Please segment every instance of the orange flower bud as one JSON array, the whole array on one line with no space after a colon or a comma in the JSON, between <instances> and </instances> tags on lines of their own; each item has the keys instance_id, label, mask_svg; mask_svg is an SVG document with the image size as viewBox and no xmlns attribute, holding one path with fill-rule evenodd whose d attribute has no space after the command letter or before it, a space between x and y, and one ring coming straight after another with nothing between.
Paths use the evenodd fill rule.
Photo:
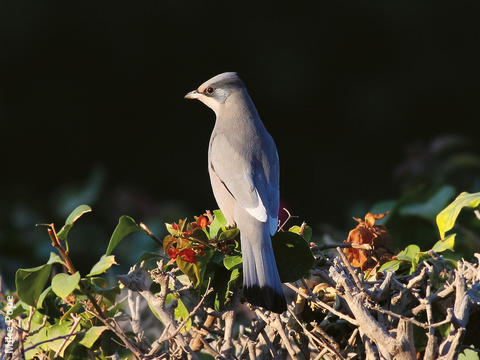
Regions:
<instances>
[{"instance_id":1,"label":"orange flower bud","mask_svg":"<svg viewBox=\"0 0 480 360\"><path fill-rule=\"evenodd\" d=\"M210 221L208 221L208 219L204 216L202 215L197 218L196 224L202 228L206 228L206 226L210 225Z\"/></svg>"},{"instance_id":2,"label":"orange flower bud","mask_svg":"<svg viewBox=\"0 0 480 360\"><path fill-rule=\"evenodd\" d=\"M195 253L192 249L183 249L185 250L181 250L178 254L184 260L191 263L195 263L196 262Z\"/></svg>"}]
</instances>

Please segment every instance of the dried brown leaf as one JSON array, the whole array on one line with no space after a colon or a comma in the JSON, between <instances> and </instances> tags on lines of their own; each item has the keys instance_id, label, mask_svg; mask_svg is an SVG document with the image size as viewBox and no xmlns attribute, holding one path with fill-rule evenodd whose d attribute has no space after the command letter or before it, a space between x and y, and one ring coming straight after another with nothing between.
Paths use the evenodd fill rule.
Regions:
<instances>
[{"instance_id":1,"label":"dried brown leaf","mask_svg":"<svg viewBox=\"0 0 480 360\"><path fill-rule=\"evenodd\" d=\"M344 251L350 263L354 266L366 270L372 268L376 263L375 259L383 259L388 258L388 247L391 241L391 237L386 227L382 225L375 225L375 221L384 217L389 213L376 214L368 212L365 216L364 220L357 218L353 218L359 223L354 229L350 231L348 237L345 242L357 244L368 244L374 249L371 251L361 249L347 248Z\"/></svg>"}]
</instances>

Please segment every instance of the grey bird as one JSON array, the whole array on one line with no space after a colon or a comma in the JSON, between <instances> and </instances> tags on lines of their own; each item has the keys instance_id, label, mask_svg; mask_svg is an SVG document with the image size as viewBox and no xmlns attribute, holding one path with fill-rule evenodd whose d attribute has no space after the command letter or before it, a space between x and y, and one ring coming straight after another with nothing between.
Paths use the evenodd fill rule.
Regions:
<instances>
[{"instance_id":1,"label":"grey bird","mask_svg":"<svg viewBox=\"0 0 480 360\"><path fill-rule=\"evenodd\" d=\"M270 236L276 233L278 222L279 198L279 161L275 143L262 122L242 80L233 72L226 72L213 77L185 96L188 99L198 99L214 111L216 115L216 121L210 140L208 154L208 169L214 195L218 205L227 220L229 226L237 225L240 231L243 265L243 288L245 297L251 304L263 307L277 313L281 313L286 310L286 303L274 255Z\"/></svg>"}]
</instances>

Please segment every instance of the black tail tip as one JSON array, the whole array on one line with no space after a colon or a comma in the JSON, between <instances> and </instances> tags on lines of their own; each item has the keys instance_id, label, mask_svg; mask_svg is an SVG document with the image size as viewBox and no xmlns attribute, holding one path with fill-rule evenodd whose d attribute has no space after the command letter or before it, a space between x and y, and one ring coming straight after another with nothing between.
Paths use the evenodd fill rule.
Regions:
<instances>
[{"instance_id":1,"label":"black tail tip","mask_svg":"<svg viewBox=\"0 0 480 360\"><path fill-rule=\"evenodd\" d=\"M274 312L280 314L287 310L287 306L285 298L283 293L279 293L272 288L268 286L263 286L253 285L255 286L244 287L244 294L248 302L253 305L262 307L266 309Z\"/></svg>"}]
</instances>

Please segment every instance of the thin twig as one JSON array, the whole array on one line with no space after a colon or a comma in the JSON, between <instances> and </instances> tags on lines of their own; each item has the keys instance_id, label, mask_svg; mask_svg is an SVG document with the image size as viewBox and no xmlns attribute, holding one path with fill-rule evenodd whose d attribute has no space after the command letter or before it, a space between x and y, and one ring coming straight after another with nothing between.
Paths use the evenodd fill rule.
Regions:
<instances>
[{"instance_id":1,"label":"thin twig","mask_svg":"<svg viewBox=\"0 0 480 360\"><path fill-rule=\"evenodd\" d=\"M307 224L304 220L304 223L303 221L298 232L298 234L302 236L307 225Z\"/></svg>"},{"instance_id":2,"label":"thin twig","mask_svg":"<svg viewBox=\"0 0 480 360\"><path fill-rule=\"evenodd\" d=\"M343 251L339 248L336 249L341 258L343 263L346 267L348 270L358 289L364 293L369 299L371 298L370 294L367 293L359 279L357 274L354 270L351 264L348 260Z\"/></svg>"},{"instance_id":3,"label":"thin twig","mask_svg":"<svg viewBox=\"0 0 480 360\"><path fill-rule=\"evenodd\" d=\"M210 288L210 280L207 286L207 289L201 299L191 312L188 315L180 324L176 329L176 330L169 334L167 338L160 339L160 342L167 341L173 338L184 328L188 321L200 308L205 300L205 299L213 290L213 288Z\"/></svg>"},{"instance_id":4,"label":"thin twig","mask_svg":"<svg viewBox=\"0 0 480 360\"><path fill-rule=\"evenodd\" d=\"M260 333L271 354L272 358L275 359L276 357L275 349L274 348L272 343L265 330L263 329Z\"/></svg>"},{"instance_id":5,"label":"thin twig","mask_svg":"<svg viewBox=\"0 0 480 360\"><path fill-rule=\"evenodd\" d=\"M336 355L339 359L344 359L342 355L338 353L337 349L331 346L331 344L318 338L316 335L309 331L291 310L292 309L287 309L287 310L290 314L296 321L301 327L306 335L307 335L312 342L316 342L324 348Z\"/></svg>"},{"instance_id":6,"label":"thin twig","mask_svg":"<svg viewBox=\"0 0 480 360\"><path fill-rule=\"evenodd\" d=\"M311 301L316 304L335 315L347 321L353 325L357 326L359 325L357 321L349 316L344 314L339 311L336 310L316 297L316 295L313 297L308 296L300 291L300 290L290 283L285 283L285 285L296 292L309 301Z\"/></svg>"},{"instance_id":7,"label":"thin twig","mask_svg":"<svg viewBox=\"0 0 480 360\"><path fill-rule=\"evenodd\" d=\"M151 238L157 243L161 246L163 246L163 241L161 240L157 237L154 234L143 222L140 222L139 225L142 230Z\"/></svg>"},{"instance_id":8,"label":"thin twig","mask_svg":"<svg viewBox=\"0 0 480 360\"><path fill-rule=\"evenodd\" d=\"M286 220L281 224L279 224L277 231L282 231L284 226L286 225L291 218L294 218L298 216L291 215L291 213L285 208L282 209L288 214L286 215L288 215Z\"/></svg>"},{"instance_id":9,"label":"thin twig","mask_svg":"<svg viewBox=\"0 0 480 360\"><path fill-rule=\"evenodd\" d=\"M51 240L51 245L56 248L60 255L62 259L64 264L71 275L75 273L76 271L69 257L67 252L64 250L58 237L53 223L49 223L51 224L37 224L38 227L38 225L42 225L47 226L47 231L49 236Z\"/></svg>"},{"instance_id":10,"label":"thin twig","mask_svg":"<svg viewBox=\"0 0 480 360\"><path fill-rule=\"evenodd\" d=\"M212 330L210 329L213 325L216 318L214 314L212 313L214 309L208 309L207 311L207 315L206 319L202 325L201 324L201 328L204 330L202 331L197 331L195 335L192 338L189 344L189 345L193 351L197 351L201 349L203 345L202 341L201 343L201 338L203 338L203 336L207 335L206 331L211 332Z\"/></svg>"},{"instance_id":11,"label":"thin twig","mask_svg":"<svg viewBox=\"0 0 480 360\"><path fill-rule=\"evenodd\" d=\"M87 308L86 307L86 311L94 316L99 320L120 338L124 344L133 354L139 360L142 356L141 352L133 345L116 322L113 322L115 325L110 324L110 322L102 316L93 311L92 311Z\"/></svg>"},{"instance_id":12,"label":"thin twig","mask_svg":"<svg viewBox=\"0 0 480 360\"><path fill-rule=\"evenodd\" d=\"M240 353L239 359L243 359L245 358L247 354L247 350L249 349L250 343L255 343L262 330L264 329L267 324L266 322L261 319L259 319L249 336L247 342Z\"/></svg>"},{"instance_id":13,"label":"thin twig","mask_svg":"<svg viewBox=\"0 0 480 360\"><path fill-rule=\"evenodd\" d=\"M257 309L255 312L258 316L270 326L277 331L280 336L285 347L290 356L293 360L297 360L298 358L295 351L292 346L285 332L285 330L282 324L281 319L279 314L274 314L273 316L274 320L269 319L267 316Z\"/></svg>"},{"instance_id":14,"label":"thin twig","mask_svg":"<svg viewBox=\"0 0 480 360\"><path fill-rule=\"evenodd\" d=\"M71 316L74 318L74 322L72 325L71 330L69 334L71 334L75 332L75 330L79 324L82 319L82 317L81 316L75 317ZM55 357L58 357L61 353L63 349L67 343L68 342L68 338L65 338L64 340L58 349L55 355Z\"/></svg>"},{"instance_id":15,"label":"thin twig","mask_svg":"<svg viewBox=\"0 0 480 360\"><path fill-rule=\"evenodd\" d=\"M255 360L257 359L256 354L256 343L254 342L250 341L247 343L248 351L248 352L250 356L250 360Z\"/></svg>"},{"instance_id":16,"label":"thin twig","mask_svg":"<svg viewBox=\"0 0 480 360\"><path fill-rule=\"evenodd\" d=\"M439 290L428 299L432 304L448 296L452 293L454 292L454 287L453 283L449 284L445 284L443 288ZM426 304L427 303L423 302L422 303L418 305L414 308L412 310L412 314L415 316L419 314L422 311L426 309Z\"/></svg>"},{"instance_id":17,"label":"thin twig","mask_svg":"<svg viewBox=\"0 0 480 360\"><path fill-rule=\"evenodd\" d=\"M435 357L436 342L435 331L433 327L429 328L427 334L427 344L425 350L424 360L433 360ZM428 282L426 290L426 298L425 300L426 304L427 324L430 325L432 324L433 316L432 306L429 300L431 293L431 284Z\"/></svg>"},{"instance_id":18,"label":"thin twig","mask_svg":"<svg viewBox=\"0 0 480 360\"><path fill-rule=\"evenodd\" d=\"M24 342L23 333L17 329L17 334L19 346L19 352L21 355L21 359L26 359L25 354L24 346Z\"/></svg>"},{"instance_id":19,"label":"thin twig","mask_svg":"<svg viewBox=\"0 0 480 360\"><path fill-rule=\"evenodd\" d=\"M201 338L201 341L203 345L205 351L211 355L214 356L215 359L219 360L223 360L225 358L220 354L216 351L216 350L212 348L208 342L203 338Z\"/></svg>"},{"instance_id":20,"label":"thin twig","mask_svg":"<svg viewBox=\"0 0 480 360\"><path fill-rule=\"evenodd\" d=\"M371 245L367 244L347 243L343 243L339 244L335 244L321 245L317 245L310 247L310 250L315 251L319 251L332 249L339 248L350 248L366 250L370 251L374 248Z\"/></svg>"},{"instance_id":21,"label":"thin twig","mask_svg":"<svg viewBox=\"0 0 480 360\"><path fill-rule=\"evenodd\" d=\"M452 321L452 315L448 313L447 314L447 318L442 321L429 325L430 324L425 324L416 320L413 318L406 317L402 315L396 313L392 311L381 308L380 308L378 304L372 305L368 303L364 304L369 308L376 311L386 314L411 323L419 327L421 327L425 329L435 328L443 325Z\"/></svg>"},{"instance_id":22,"label":"thin twig","mask_svg":"<svg viewBox=\"0 0 480 360\"><path fill-rule=\"evenodd\" d=\"M314 331L319 333L324 340L329 344L337 351L339 351L340 347L333 337L332 337L316 323L316 321L312 322L309 324L312 325Z\"/></svg>"},{"instance_id":23,"label":"thin twig","mask_svg":"<svg viewBox=\"0 0 480 360\"><path fill-rule=\"evenodd\" d=\"M342 352L343 352L344 355L348 354L348 353L353 346L355 342L357 336L359 332L359 328L358 327L354 329L347 342L347 345Z\"/></svg>"},{"instance_id":24,"label":"thin twig","mask_svg":"<svg viewBox=\"0 0 480 360\"><path fill-rule=\"evenodd\" d=\"M418 283L422 281L423 281L427 274L427 268L425 267L423 267L420 273L411 279L409 281L406 286L406 288L410 290L411 289Z\"/></svg>"},{"instance_id":25,"label":"thin twig","mask_svg":"<svg viewBox=\"0 0 480 360\"><path fill-rule=\"evenodd\" d=\"M30 306L30 311L29 316L27 321L27 325L25 329L24 331L23 329L23 339L25 339L27 337L30 330L33 317L35 312L35 308L32 306Z\"/></svg>"},{"instance_id":26,"label":"thin twig","mask_svg":"<svg viewBox=\"0 0 480 360\"><path fill-rule=\"evenodd\" d=\"M66 338L78 335L83 333L86 331L81 331L77 332L53 338L39 342L25 349L25 353L45 343L47 343L52 342L57 340Z\"/></svg>"}]
</instances>

